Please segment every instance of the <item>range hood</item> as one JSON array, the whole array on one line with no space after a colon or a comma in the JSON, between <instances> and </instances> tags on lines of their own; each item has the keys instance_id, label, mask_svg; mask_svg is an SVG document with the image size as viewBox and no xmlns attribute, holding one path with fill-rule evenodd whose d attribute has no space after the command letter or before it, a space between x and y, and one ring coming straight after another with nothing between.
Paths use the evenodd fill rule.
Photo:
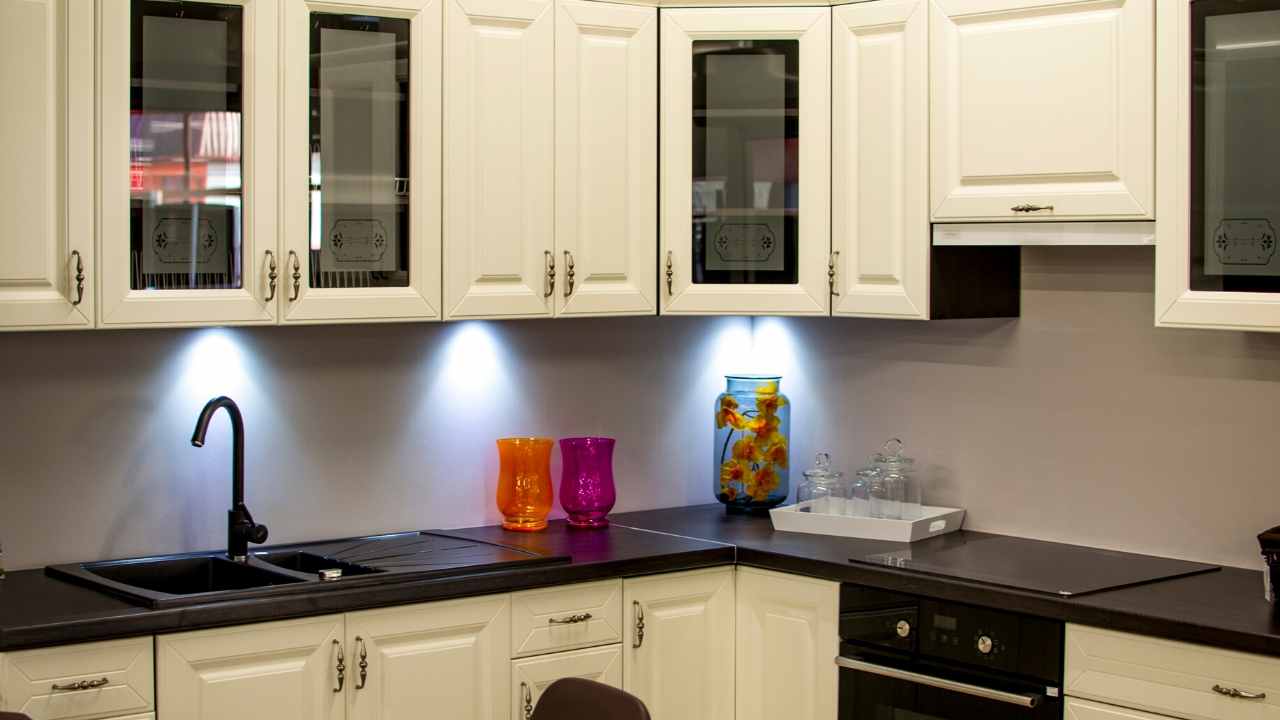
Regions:
<instances>
[{"instance_id":1,"label":"range hood","mask_svg":"<svg viewBox=\"0 0 1280 720\"><path fill-rule=\"evenodd\" d=\"M1050 222L933 224L932 229L932 244L936 246L1155 246L1155 221L1110 221L1106 222Z\"/></svg>"}]
</instances>

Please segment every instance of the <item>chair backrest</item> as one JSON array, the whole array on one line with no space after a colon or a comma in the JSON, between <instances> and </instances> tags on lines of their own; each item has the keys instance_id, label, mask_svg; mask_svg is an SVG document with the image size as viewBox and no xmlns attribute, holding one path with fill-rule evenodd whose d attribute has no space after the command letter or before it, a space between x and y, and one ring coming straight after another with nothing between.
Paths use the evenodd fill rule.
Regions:
<instances>
[{"instance_id":1,"label":"chair backrest","mask_svg":"<svg viewBox=\"0 0 1280 720\"><path fill-rule=\"evenodd\" d=\"M532 715L532 720L650 720L650 716L643 702L626 692L604 684L579 678L566 678L553 682L543 693Z\"/></svg>"}]
</instances>

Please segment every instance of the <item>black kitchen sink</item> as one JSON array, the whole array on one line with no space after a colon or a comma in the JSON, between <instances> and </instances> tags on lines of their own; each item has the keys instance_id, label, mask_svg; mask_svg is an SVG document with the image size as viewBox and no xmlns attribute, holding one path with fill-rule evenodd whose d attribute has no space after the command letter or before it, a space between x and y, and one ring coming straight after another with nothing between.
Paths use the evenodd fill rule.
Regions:
<instances>
[{"instance_id":1,"label":"black kitchen sink","mask_svg":"<svg viewBox=\"0 0 1280 720\"><path fill-rule=\"evenodd\" d=\"M88 564L84 566L88 572L111 581L154 593L180 596L242 590L303 582L301 579L270 571L255 565L242 564L214 556L198 556L150 560L123 561Z\"/></svg>"},{"instance_id":2,"label":"black kitchen sink","mask_svg":"<svg viewBox=\"0 0 1280 720\"><path fill-rule=\"evenodd\" d=\"M384 570L343 561L304 551L282 551L278 552L258 552L253 554L255 558L271 565L304 574L320 577L323 572L337 570L340 578L380 573Z\"/></svg>"}]
</instances>

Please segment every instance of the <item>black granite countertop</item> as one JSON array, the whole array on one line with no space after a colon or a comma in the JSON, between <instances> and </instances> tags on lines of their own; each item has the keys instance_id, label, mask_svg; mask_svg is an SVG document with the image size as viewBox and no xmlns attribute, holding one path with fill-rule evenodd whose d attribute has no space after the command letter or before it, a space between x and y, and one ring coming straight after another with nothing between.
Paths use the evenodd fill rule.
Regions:
<instances>
[{"instance_id":1,"label":"black granite countertop","mask_svg":"<svg viewBox=\"0 0 1280 720\"><path fill-rule=\"evenodd\" d=\"M1066 598L890 568L851 563L849 559L903 548L897 543L774 531L769 518L726 514L719 504L621 514L613 517L614 524L683 536L723 542L737 546L737 564L883 588L959 602L998 607L1048 618L1236 650L1280 657L1280 608L1264 601L1262 573L1237 568Z\"/></svg>"},{"instance_id":2,"label":"black granite countertop","mask_svg":"<svg viewBox=\"0 0 1280 720\"><path fill-rule=\"evenodd\" d=\"M734 549L727 544L683 538L615 526L603 531L575 531L560 520L539 533L518 533L490 527L446 531L451 535L527 549L543 555L568 556L569 562L515 568L442 579L409 580L374 586L324 588L315 592L160 609L148 609L89 588L47 576L42 569L12 572L0 584L0 651L267 621L502 592L609 578L679 571L734 563Z\"/></svg>"}]
</instances>

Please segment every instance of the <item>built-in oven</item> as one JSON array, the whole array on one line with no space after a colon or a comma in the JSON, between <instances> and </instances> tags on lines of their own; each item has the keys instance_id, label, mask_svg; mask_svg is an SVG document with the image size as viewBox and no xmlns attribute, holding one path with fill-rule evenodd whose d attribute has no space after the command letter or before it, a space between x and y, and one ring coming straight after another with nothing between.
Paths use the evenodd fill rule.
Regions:
<instances>
[{"instance_id":1,"label":"built-in oven","mask_svg":"<svg viewBox=\"0 0 1280 720\"><path fill-rule=\"evenodd\" d=\"M945 602L846 584L841 590L839 708L839 720L1060 720L1063 716L1062 683L1063 623L998 610Z\"/></svg>"}]
</instances>

